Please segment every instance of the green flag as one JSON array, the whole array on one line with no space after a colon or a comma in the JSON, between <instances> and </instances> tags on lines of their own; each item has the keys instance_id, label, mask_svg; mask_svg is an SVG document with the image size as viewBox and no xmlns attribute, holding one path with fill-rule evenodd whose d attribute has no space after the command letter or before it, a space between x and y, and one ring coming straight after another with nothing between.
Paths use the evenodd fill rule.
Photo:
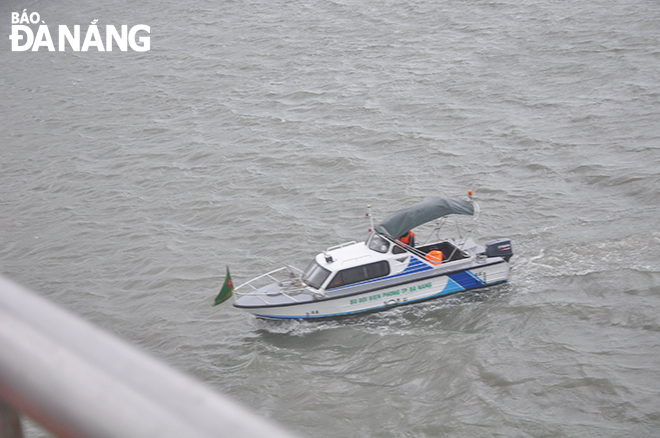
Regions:
<instances>
[{"instance_id":1,"label":"green flag","mask_svg":"<svg viewBox=\"0 0 660 438\"><path fill-rule=\"evenodd\" d=\"M234 290L233 283L230 276L229 268L227 266L227 272L224 284L222 288L219 293L215 299L214 306L218 305L225 301L231 297Z\"/></svg>"}]
</instances>

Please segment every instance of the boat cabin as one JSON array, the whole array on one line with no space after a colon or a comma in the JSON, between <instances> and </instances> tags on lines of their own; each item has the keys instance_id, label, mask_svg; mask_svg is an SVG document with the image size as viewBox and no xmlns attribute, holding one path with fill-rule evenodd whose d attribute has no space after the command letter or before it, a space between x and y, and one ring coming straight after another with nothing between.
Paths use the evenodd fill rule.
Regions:
<instances>
[{"instance_id":1,"label":"boat cabin","mask_svg":"<svg viewBox=\"0 0 660 438\"><path fill-rule=\"evenodd\" d=\"M365 242L359 243L351 242L335 247L330 248L317 256L308 266L303 273L302 278L306 285L312 288L330 291L361 283L371 282L384 277L391 277L404 272L411 264L418 265L418 270L437 267L441 264L460 260L470 257L452 242L446 240L414 248L375 232L373 232Z\"/></svg>"}]
</instances>

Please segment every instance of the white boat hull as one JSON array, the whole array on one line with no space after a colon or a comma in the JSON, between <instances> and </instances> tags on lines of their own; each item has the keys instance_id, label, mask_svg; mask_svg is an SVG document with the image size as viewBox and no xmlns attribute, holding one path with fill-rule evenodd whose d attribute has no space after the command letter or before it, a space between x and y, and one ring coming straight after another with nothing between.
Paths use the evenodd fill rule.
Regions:
<instances>
[{"instance_id":1,"label":"white boat hull","mask_svg":"<svg viewBox=\"0 0 660 438\"><path fill-rule=\"evenodd\" d=\"M377 311L397 306L409 304L440 297L455 293L497 284L508 280L510 267L508 262L495 263L474 267L470 269L438 276L362 293L343 296L318 299L310 302L284 304L276 306L268 305L261 307L240 307L244 310L260 318L273 319L312 319L335 318Z\"/></svg>"}]
</instances>

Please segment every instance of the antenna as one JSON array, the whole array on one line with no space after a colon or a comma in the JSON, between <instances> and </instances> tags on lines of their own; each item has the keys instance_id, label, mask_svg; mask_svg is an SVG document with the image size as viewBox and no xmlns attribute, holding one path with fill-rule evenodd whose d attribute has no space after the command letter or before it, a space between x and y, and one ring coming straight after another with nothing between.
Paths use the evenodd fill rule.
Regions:
<instances>
[{"instance_id":1,"label":"antenna","mask_svg":"<svg viewBox=\"0 0 660 438\"><path fill-rule=\"evenodd\" d=\"M367 210L366 217L369 218L370 222L370 227L369 232L373 231L374 227L373 217L371 215L371 204L368 204L367 206Z\"/></svg>"}]
</instances>

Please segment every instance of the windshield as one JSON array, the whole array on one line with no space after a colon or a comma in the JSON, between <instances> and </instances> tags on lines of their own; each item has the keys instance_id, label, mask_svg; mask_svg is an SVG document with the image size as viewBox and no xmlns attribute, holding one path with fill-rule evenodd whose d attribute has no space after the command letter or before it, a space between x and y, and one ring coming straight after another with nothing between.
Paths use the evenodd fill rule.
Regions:
<instances>
[{"instance_id":1,"label":"windshield","mask_svg":"<svg viewBox=\"0 0 660 438\"><path fill-rule=\"evenodd\" d=\"M390 245L388 240L376 233L374 233L369 240L368 244L368 248L375 251L382 253L386 253L388 250Z\"/></svg>"},{"instance_id":2,"label":"windshield","mask_svg":"<svg viewBox=\"0 0 660 438\"><path fill-rule=\"evenodd\" d=\"M314 260L308 266L305 270L303 274L302 279L307 285L316 289L319 289L320 287L330 274L330 271L322 267Z\"/></svg>"}]
</instances>

